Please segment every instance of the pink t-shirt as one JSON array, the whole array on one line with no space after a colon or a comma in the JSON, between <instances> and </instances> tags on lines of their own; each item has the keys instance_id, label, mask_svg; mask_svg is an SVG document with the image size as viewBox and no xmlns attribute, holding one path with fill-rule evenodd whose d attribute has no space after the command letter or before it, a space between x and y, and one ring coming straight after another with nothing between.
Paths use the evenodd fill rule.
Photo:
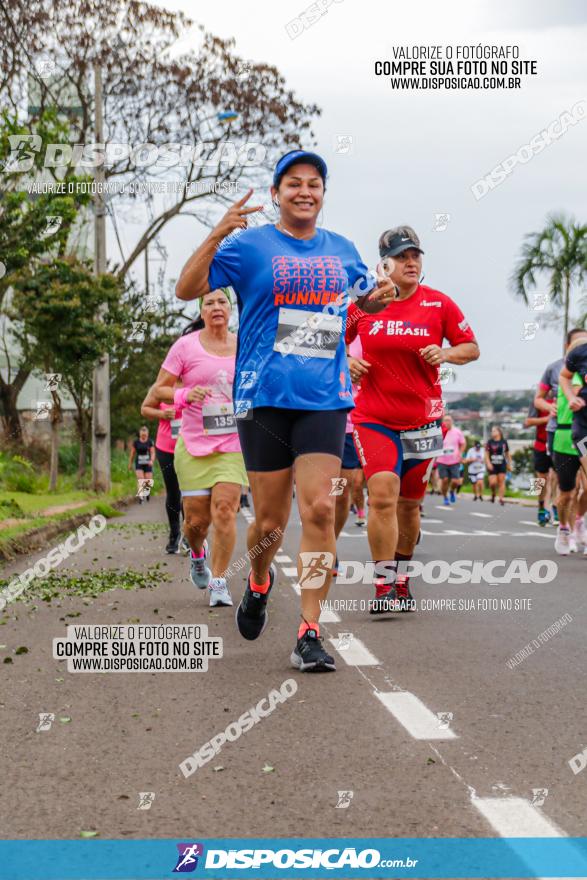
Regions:
<instances>
[{"instance_id":1,"label":"pink t-shirt","mask_svg":"<svg viewBox=\"0 0 587 880\"><path fill-rule=\"evenodd\" d=\"M188 403L182 412L181 436L189 454L200 457L219 452L241 452L232 402L232 389L235 367L235 356L222 357L211 354L204 349L200 341L200 330L179 338L172 346L162 365L163 369L180 378L185 389L190 390L196 385L212 387L212 392L202 401Z\"/></svg>"},{"instance_id":2,"label":"pink t-shirt","mask_svg":"<svg viewBox=\"0 0 587 880\"><path fill-rule=\"evenodd\" d=\"M355 358L362 358L362 344L359 336L356 336L349 346L349 355ZM353 410L350 410L347 416L346 430L345 433L352 433L354 427L352 421L352 414ZM353 398L355 397L360 383L352 385Z\"/></svg>"},{"instance_id":3,"label":"pink t-shirt","mask_svg":"<svg viewBox=\"0 0 587 880\"><path fill-rule=\"evenodd\" d=\"M461 450L466 444L465 438L462 432L459 428L454 427L446 433L443 439L443 454L436 459L437 463L447 465L457 464L460 462Z\"/></svg>"},{"instance_id":4,"label":"pink t-shirt","mask_svg":"<svg viewBox=\"0 0 587 880\"><path fill-rule=\"evenodd\" d=\"M161 402L158 409L165 410L174 410L174 420L163 419L159 419L159 423L155 443L156 447L162 451L170 453L174 453L176 443L181 421L181 412L172 404Z\"/></svg>"}]
</instances>

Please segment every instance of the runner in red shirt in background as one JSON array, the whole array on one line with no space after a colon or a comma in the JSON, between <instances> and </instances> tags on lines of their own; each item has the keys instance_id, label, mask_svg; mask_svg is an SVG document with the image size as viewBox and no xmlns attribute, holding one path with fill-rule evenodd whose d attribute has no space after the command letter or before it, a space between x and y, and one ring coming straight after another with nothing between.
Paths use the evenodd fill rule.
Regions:
<instances>
[{"instance_id":1,"label":"runner in red shirt in background","mask_svg":"<svg viewBox=\"0 0 587 880\"><path fill-rule=\"evenodd\" d=\"M380 256L385 259L384 269L397 287L396 298L377 314L367 315L351 306L348 314L346 338L348 344L359 335L363 351L362 358L349 358L351 380L362 383L352 415L355 445L368 483L370 513L368 521L368 536L371 553L376 566L375 597L370 604L371 613L416 609L406 576L395 579L399 562L411 560L420 529L420 502L424 495L433 460L442 450L441 420L443 409L439 372L442 363L464 364L479 358L479 350L473 333L458 306L445 294L420 284L422 257L419 238L410 226L403 226L384 232L379 241ZM451 347L441 348L445 338Z\"/></svg>"}]
</instances>

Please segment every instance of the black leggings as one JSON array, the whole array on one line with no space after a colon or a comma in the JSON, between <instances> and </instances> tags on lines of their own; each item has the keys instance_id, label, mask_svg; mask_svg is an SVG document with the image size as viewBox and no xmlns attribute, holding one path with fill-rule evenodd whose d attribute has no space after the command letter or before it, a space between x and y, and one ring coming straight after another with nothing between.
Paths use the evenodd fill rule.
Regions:
<instances>
[{"instance_id":1,"label":"black leggings","mask_svg":"<svg viewBox=\"0 0 587 880\"><path fill-rule=\"evenodd\" d=\"M164 481L166 490L166 508L171 534L174 536L180 535L181 525L182 503L181 494L176 473L174 467L174 454L156 448L156 457L160 467Z\"/></svg>"}]
</instances>

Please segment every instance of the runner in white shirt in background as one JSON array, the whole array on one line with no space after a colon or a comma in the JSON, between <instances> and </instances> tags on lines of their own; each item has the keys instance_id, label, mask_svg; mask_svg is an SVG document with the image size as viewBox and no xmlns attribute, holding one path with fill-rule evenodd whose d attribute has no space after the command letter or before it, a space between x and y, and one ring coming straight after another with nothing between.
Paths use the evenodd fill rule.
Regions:
<instances>
[{"instance_id":1,"label":"runner in white shirt in background","mask_svg":"<svg viewBox=\"0 0 587 880\"><path fill-rule=\"evenodd\" d=\"M484 479L486 471L485 469L484 452L480 441L476 441L474 445L468 450L464 460L468 465L468 475L473 487L474 496L473 501L483 501L483 491Z\"/></svg>"}]
</instances>

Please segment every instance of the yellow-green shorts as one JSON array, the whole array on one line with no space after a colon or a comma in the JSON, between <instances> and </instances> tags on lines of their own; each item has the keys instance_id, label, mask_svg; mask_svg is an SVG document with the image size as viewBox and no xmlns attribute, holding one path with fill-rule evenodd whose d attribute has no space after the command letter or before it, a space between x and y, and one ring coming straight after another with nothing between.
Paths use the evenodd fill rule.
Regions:
<instances>
[{"instance_id":1,"label":"yellow-green shorts","mask_svg":"<svg viewBox=\"0 0 587 880\"><path fill-rule=\"evenodd\" d=\"M234 452L214 453L200 457L191 455L186 448L181 435L175 447L174 458L174 465L182 496L188 496L208 495L216 483L225 482L247 486L247 476L242 453Z\"/></svg>"}]
</instances>

